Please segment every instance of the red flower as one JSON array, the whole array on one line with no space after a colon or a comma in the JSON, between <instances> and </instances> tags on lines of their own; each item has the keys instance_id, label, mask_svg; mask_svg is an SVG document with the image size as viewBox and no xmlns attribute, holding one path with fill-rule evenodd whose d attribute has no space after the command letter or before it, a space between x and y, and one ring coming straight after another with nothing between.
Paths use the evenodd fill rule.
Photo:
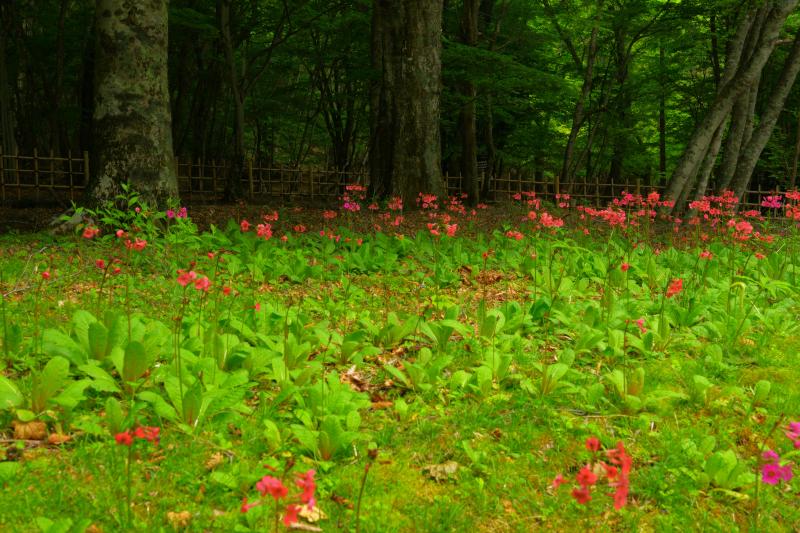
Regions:
<instances>
[{"instance_id":1,"label":"red flower","mask_svg":"<svg viewBox=\"0 0 800 533\"><path fill-rule=\"evenodd\" d=\"M592 499L589 487L583 487L579 489L573 489L571 493L577 502L581 504L587 504Z\"/></svg>"},{"instance_id":2,"label":"red flower","mask_svg":"<svg viewBox=\"0 0 800 533\"><path fill-rule=\"evenodd\" d=\"M102 259L97 259L95 262L96 267L99 269L105 269L106 265L105 261Z\"/></svg>"},{"instance_id":3,"label":"red flower","mask_svg":"<svg viewBox=\"0 0 800 533\"><path fill-rule=\"evenodd\" d=\"M627 272L629 270L630 266L628 263L622 263L620 268L623 272Z\"/></svg>"},{"instance_id":4,"label":"red flower","mask_svg":"<svg viewBox=\"0 0 800 533\"><path fill-rule=\"evenodd\" d=\"M598 477L588 466L584 466L579 472L576 479L579 484L584 488L593 485L597 482Z\"/></svg>"},{"instance_id":5,"label":"red flower","mask_svg":"<svg viewBox=\"0 0 800 533\"><path fill-rule=\"evenodd\" d=\"M240 510L242 513L246 513L252 508L261 504L261 502L259 501L252 503L248 503L248 498L244 497L242 501L242 504Z\"/></svg>"},{"instance_id":6,"label":"red flower","mask_svg":"<svg viewBox=\"0 0 800 533\"><path fill-rule=\"evenodd\" d=\"M91 239L99 235L101 231L97 228L92 227L88 227L84 229L83 233L83 237L87 239Z\"/></svg>"},{"instance_id":7,"label":"red flower","mask_svg":"<svg viewBox=\"0 0 800 533\"><path fill-rule=\"evenodd\" d=\"M210 281L206 276L194 280L194 289L202 291L207 292L211 286Z\"/></svg>"},{"instance_id":8,"label":"red flower","mask_svg":"<svg viewBox=\"0 0 800 533\"><path fill-rule=\"evenodd\" d=\"M285 497L288 493L288 489L283 484L280 479L275 478L271 476L264 476L256 485L256 489L264 496L270 494L276 501Z\"/></svg>"},{"instance_id":9,"label":"red flower","mask_svg":"<svg viewBox=\"0 0 800 533\"><path fill-rule=\"evenodd\" d=\"M242 232L248 232L250 228L251 224L246 220L242 220L240 223L240 228Z\"/></svg>"},{"instance_id":10,"label":"red flower","mask_svg":"<svg viewBox=\"0 0 800 533\"><path fill-rule=\"evenodd\" d=\"M230 295L231 291L231 287L227 286L225 287L224 287L222 291L225 296L226 296Z\"/></svg>"},{"instance_id":11,"label":"red flower","mask_svg":"<svg viewBox=\"0 0 800 533\"><path fill-rule=\"evenodd\" d=\"M296 480L296 485L303 490L302 494L300 495L300 499L303 503L307 504L310 509L313 509L315 502L314 494L316 487L314 479L315 474L315 470L311 469Z\"/></svg>"},{"instance_id":12,"label":"red flower","mask_svg":"<svg viewBox=\"0 0 800 533\"><path fill-rule=\"evenodd\" d=\"M120 445L131 446L133 442L133 438L129 431L118 433L115 435L115 439L116 443Z\"/></svg>"},{"instance_id":13,"label":"red flower","mask_svg":"<svg viewBox=\"0 0 800 533\"><path fill-rule=\"evenodd\" d=\"M283 519L283 523L287 526L289 526L294 523L298 521L298 513L302 507L295 505L289 505L286 509Z\"/></svg>"},{"instance_id":14,"label":"red flower","mask_svg":"<svg viewBox=\"0 0 800 533\"><path fill-rule=\"evenodd\" d=\"M41 274L42 279L45 280L49 280L51 277L51 275L49 271L43 271Z\"/></svg>"},{"instance_id":15,"label":"red flower","mask_svg":"<svg viewBox=\"0 0 800 533\"><path fill-rule=\"evenodd\" d=\"M594 452L595 452L599 451L600 447L600 442L598 438L594 437L589 437L586 441L586 446L587 450Z\"/></svg>"},{"instance_id":16,"label":"red flower","mask_svg":"<svg viewBox=\"0 0 800 533\"><path fill-rule=\"evenodd\" d=\"M676 295L680 293L683 289L683 279L677 278L671 281L667 289L666 293L666 297L671 298Z\"/></svg>"},{"instance_id":17,"label":"red flower","mask_svg":"<svg viewBox=\"0 0 800 533\"><path fill-rule=\"evenodd\" d=\"M187 272L183 270L178 270L179 275L178 276L177 281L181 286L186 287L189 283L197 278L197 274L193 271Z\"/></svg>"},{"instance_id":18,"label":"red flower","mask_svg":"<svg viewBox=\"0 0 800 533\"><path fill-rule=\"evenodd\" d=\"M141 439L146 440L153 443L157 443L160 438L160 427L149 427L145 426L143 427L137 427L134 431L134 437Z\"/></svg>"},{"instance_id":19,"label":"red flower","mask_svg":"<svg viewBox=\"0 0 800 533\"><path fill-rule=\"evenodd\" d=\"M567 482L565 478L564 478L562 474L557 474L552 483L552 488L556 489L561 485Z\"/></svg>"}]
</instances>

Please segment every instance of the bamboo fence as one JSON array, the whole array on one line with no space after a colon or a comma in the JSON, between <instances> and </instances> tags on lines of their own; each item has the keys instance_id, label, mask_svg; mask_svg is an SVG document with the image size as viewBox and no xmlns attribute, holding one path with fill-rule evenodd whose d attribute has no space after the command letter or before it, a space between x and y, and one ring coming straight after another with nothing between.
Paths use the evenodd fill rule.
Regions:
<instances>
[{"instance_id":1,"label":"bamboo fence","mask_svg":"<svg viewBox=\"0 0 800 533\"><path fill-rule=\"evenodd\" d=\"M64 156L55 156L52 151L42 155L34 149L32 155L8 154L0 153L0 202L7 203L77 200L82 196L89 178L90 156L89 152L75 153L69 152ZM368 174L364 169L347 172L320 168L273 165L247 160L242 170L241 187L247 197L252 201L280 198L288 202L297 199L332 201L342 196L345 186L351 184L368 185ZM562 184L557 180L536 180L519 172L490 177L488 201L506 200L521 192L533 192L547 200L567 191L576 203L604 207L626 191L635 194L646 194L652 191L663 192L665 186L644 184L639 180L629 183L603 182L598 178ZM229 175L233 168L229 160L196 160L176 158L175 164L181 196L188 201L219 201L224 193ZM763 196L776 192L760 190L748 190L741 205L747 207L758 207ZM458 195L462 189L462 176L444 175L449 195ZM485 170L481 174L481 181L488 179Z\"/></svg>"}]
</instances>

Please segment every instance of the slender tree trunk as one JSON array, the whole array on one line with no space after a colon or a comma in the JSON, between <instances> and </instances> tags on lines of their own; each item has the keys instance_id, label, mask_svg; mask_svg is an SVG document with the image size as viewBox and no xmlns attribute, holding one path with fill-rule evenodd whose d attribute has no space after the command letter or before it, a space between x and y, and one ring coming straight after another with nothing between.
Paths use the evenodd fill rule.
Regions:
<instances>
[{"instance_id":1,"label":"slender tree trunk","mask_svg":"<svg viewBox=\"0 0 800 533\"><path fill-rule=\"evenodd\" d=\"M477 162L477 156L476 100L477 96L475 84L470 80L466 80L461 88L462 96L466 99L460 110L459 126L461 141L461 158L460 162L463 190L467 195L467 201L474 206L479 200L479 180ZM461 36L463 44L473 47L477 45L478 37L478 20L479 0L464 0L461 25Z\"/></svg>"},{"instance_id":2,"label":"slender tree trunk","mask_svg":"<svg viewBox=\"0 0 800 533\"><path fill-rule=\"evenodd\" d=\"M779 79L771 93L764 113L760 116L760 120L751 137L740 153L732 183L733 189L737 197L741 199L749 182L758 160L771 135L800 69L800 32L795 38L792 48L785 62Z\"/></svg>"},{"instance_id":3,"label":"slender tree trunk","mask_svg":"<svg viewBox=\"0 0 800 533\"><path fill-rule=\"evenodd\" d=\"M730 126L721 163L718 174L719 179L716 188L718 194L729 187L733 176L744 136L747 128L747 124L751 117L748 117L750 106L751 90L747 90L738 97L732 108Z\"/></svg>"},{"instance_id":4,"label":"slender tree trunk","mask_svg":"<svg viewBox=\"0 0 800 533\"><path fill-rule=\"evenodd\" d=\"M629 141L628 134L630 127L630 114L631 100L625 85L628 75L628 65L629 57L627 53L625 43L626 37L624 29L616 29L615 34L615 44L616 68L615 79L618 91L614 112L617 122L614 129L612 155L609 177L612 183L620 183L624 177L623 172L624 162L627 150L627 145Z\"/></svg>"},{"instance_id":5,"label":"slender tree trunk","mask_svg":"<svg viewBox=\"0 0 800 533\"><path fill-rule=\"evenodd\" d=\"M789 190L794 190L797 184L798 162L800 159L800 110L796 111L797 119L795 137L796 137L793 156L790 178L788 186Z\"/></svg>"},{"instance_id":6,"label":"slender tree trunk","mask_svg":"<svg viewBox=\"0 0 800 533\"><path fill-rule=\"evenodd\" d=\"M716 131L730 113L734 102L742 92L759 78L762 70L773 50L780 30L788 16L798 4L798 0L782 0L778 2L770 2L762 9L771 8L766 18L760 36L749 60L740 65L727 83L723 83L705 117L697 126L673 172L669 185L664 198L676 200L688 182L695 180L699 166L707 153ZM742 22L739 29L745 26L748 31L752 24L753 9ZM744 39L744 35L738 29L735 39Z\"/></svg>"},{"instance_id":7,"label":"slender tree trunk","mask_svg":"<svg viewBox=\"0 0 800 533\"><path fill-rule=\"evenodd\" d=\"M666 90L665 86L666 82L664 74L665 56L665 49L661 44L659 47L660 86L659 97L659 170L660 178L663 179L666 175L667 156L666 155Z\"/></svg>"},{"instance_id":8,"label":"slender tree trunk","mask_svg":"<svg viewBox=\"0 0 800 533\"><path fill-rule=\"evenodd\" d=\"M439 125L441 84L441 31L443 0L374 0L372 38L372 63L378 77L373 87L371 97L371 122L370 176L373 192L378 195L396 195L402 197L406 205L412 207L419 192L431 193L441 196L446 193L441 171L441 146Z\"/></svg>"},{"instance_id":9,"label":"slender tree trunk","mask_svg":"<svg viewBox=\"0 0 800 533\"><path fill-rule=\"evenodd\" d=\"M241 179L244 171L244 129L245 125L244 102L244 97L238 73L233 47L230 16L231 12L231 0L217 0L217 14L219 23L221 42L224 53L228 76L228 83L230 88L234 109L234 122L233 155L232 166L226 180L225 195L225 200L232 201L239 199L243 196L243 191Z\"/></svg>"},{"instance_id":10,"label":"slender tree trunk","mask_svg":"<svg viewBox=\"0 0 800 533\"><path fill-rule=\"evenodd\" d=\"M597 53L597 41L599 30L599 15L602 9L602 0L597 7L597 15L590 36L589 42L587 46L587 53L586 66L584 70L584 77L580 93L574 108L571 128L565 148L560 177L561 183L570 183L573 181L571 171L573 158L579 133L585 117L585 103L591 91L594 72L594 65Z\"/></svg>"},{"instance_id":11,"label":"slender tree trunk","mask_svg":"<svg viewBox=\"0 0 800 533\"><path fill-rule=\"evenodd\" d=\"M134 3L127 0L97 0L96 11L95 90L94 127L95 166L92 182L89 187L90 199L99 202L111 200L120 192L121 185L127 181L150 204L163 203L168 198L178 196L177 180L174 167L167 71L168 37L168 0L139 0Z\"/></svg>"}]
</instances>

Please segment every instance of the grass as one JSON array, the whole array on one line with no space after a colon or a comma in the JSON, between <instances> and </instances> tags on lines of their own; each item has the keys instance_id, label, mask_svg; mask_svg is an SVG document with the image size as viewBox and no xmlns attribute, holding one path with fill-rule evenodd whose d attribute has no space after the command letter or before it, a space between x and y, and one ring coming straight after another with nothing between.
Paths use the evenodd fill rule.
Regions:
<instances>
[{"instance_id":1,"label":"grass","mask_svg":"<svg viewBox=\"0 0 800 533\"><path fill-rule=\"evenodd\" d=\"M296 475L316 470L316 516L301 517L300 524L325 531L511 531L596 529L600 531L794 531L800 524L798 480L760 485L761 451L773 448L792 467L798 454L783 430L800 415L797 236L790 228L732 214L672 232L675 223L636 214L647 201L625 207L627 221L620 227L608 213L544 208L524 196L520 205L470 212L459 207L407 216L400 226L391 226L387 211L271 214L259 236L234 221L200 232L191 221L132 208L87 213L106 234L91 238L40 234L0 236L0 291L5 312L0 333L4 369L0 379L0 529L18 531L210 530L243 531L274 529L272 499L242 514L242 499L259 500L256 484L265 474L280 478L290 491L278 512L297 500ZM584 465L610 458L586 450L586 438L595 436L607 450L621 442L632 459L630 493L622 509L614 509L611 488L601 475L588 504L579 504L570 494ZM114 435L139 426L160 427L159 443L137 440L132 449L116 444ZM131 451L130 521L127 517L127 451ZM178 270L197 273L185 288L177 282ZM756 229L727 227L727 220L754 222ZM683 290L668 298L665 288L680 278ZM359 494L368 464L359 521L356 517ZM195 281L209 277L209 291L195 290ZM449 224L458 224L455 236L444 235ZM141 251L124 246L145 239ZM568 482L554 490L558 473Z\"/></svg>"}]
</instances>

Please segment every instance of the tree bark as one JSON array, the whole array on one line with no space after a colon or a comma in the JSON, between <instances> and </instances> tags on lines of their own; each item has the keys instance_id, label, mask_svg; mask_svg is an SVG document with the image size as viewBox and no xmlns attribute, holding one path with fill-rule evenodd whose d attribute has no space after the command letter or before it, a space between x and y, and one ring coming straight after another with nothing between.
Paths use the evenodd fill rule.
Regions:
<instances>
[{"instance_id":1,"label":"tree bark","mask_svg":"<svg viewBox=\"0 0 800 533\"><path fill-rule=\"evenodd\" d=\"M12 99L11 86L9 82L8 76L6 56L7 40L10 33L10 15L4 10L11 9L5 6L0 6L0 41L0 136L2 141L0 144L0 149L2 153L7 155L15 153L17 148L14 111L12 104Z\"/></svg>"},{"instance_id":2,"label":"tree bark","mask_svg":"<svg viewBox=\"0 0 800 533\"><path fill-rule=\"evenodd\" d=\"M439 125L441 84L441 33L443 0L374 0L372 27L372 64L377 77L371 92L371 127L370 174L373 193L380 196L395 195L402 197L406 205L410 207L420 192L443 196L446 192L441 172L441 145Z\"/></svg>"},{"instance_id":3,"label":"tree bark","mask_svg":"<svg viewBox=\"0 0 800 533\"><path fill-rule=\"evenodd\" d=\"M594 65L597 53L597 39L599 31L599 18L603 2L601 1L597 7L597 13L587 46L586 63L581 91L575 105L573 113L571 129L566 143L560 176L561 183L572 183L572 162L579 133L585 118L585 103L591 91L594 73ZM574 51L574 47L569 39L563 35L554 16L553 20L569 50ZM582 61L578 60L577 67L583 68ZM573 59L578 58L577 54L573 53Z\"/></svg>"},{"instance_id":4,"label":"tree bark","mask_svg":"<svg viewBox=\"0 0 800 533\"><path fill-rule=\"evenodd\" d=\"M767 3L762 9L770 9L757 43L749 60L737 66L735 72L727 83L723 83L705 117L696 127L673 173L665 195L666 199L676 200L683 189L696 178L698 168L707 153L716 131L730 113L736 98L759 78L762 70L773 50L777 36L785 20L798 4L798 0L780 0ZM734 38L744 40L743 26L748 31L753 23L754 10L752 8L744 18ZM726 73L734 63L729 60L734 58L737 47L741 55L741 46L734 44L732 57L728 57L729 63L726 67Z\"/></svg>"},{"instance_id":5,"label":"tree bark","mask_svg":"<svg viewBox=\"0 0 800 533\"><path fill-rule=\"evenodd\" d=\"M797 182L798 162L800 159L800 110L796 111L797 119L795 137L795 144L794 148L790 178L788 186L789 190L794 190Z\"/></svg>"},{"instance_id":6,"label":"tree bark","mask_svg":"<svg viewBox=\"0 0 800 533\"><path fill-rule=\"evenodd\" d=\"M95 165L92 182L89 187L89 198L96 202L112 200L120 192L122 184L126 182L151 204L162 203L169 198L178 196L177 180L174 168L167 70L168 0L141 0L134 2L123 0L97 0L96 9L95 89L94 130Z\"/></svg>"},{"instance_id":7,"label":"tree bark","mask_svg":"<svg viewBox=\"0 0 800 533\"><path fill-rule=\"evenodd\" d=\"M462 84L461 92L465 101L460 111L459 122L459 127L461 139L461 158L460 162L463 192L467 193L467 200L470 205L475 205L479 200L479 180L477 162L477 144L476 103L477 93L475 85L472 81L468 80ZM464 0L461 25L461 39L465 45L473 47L477 45L478 39L478 20L479 0Z\"/></svg>"},{"instance_id":8,"label":"tree bark","mask_svg":"<svg viewBox=\"0 0 800 533\"><path fill-rule=\"evenodd\" d=\"M758 160L771 135L800 69L800 32L795 38L792 48L785 62L779 79L772 91L764 113L760 116L760 120L751 137L740 153L732 183L733 189L737 197L741 199L749 182Z\"/></svg>"},{"instance_id":9,"label":"tree bark","mask_svg":"<svg viewBox=\"0 0 800 533\"><path fill-rule=\"evenodd\" d=\"M664 74L665 58L665 48L660 43L659 48L659 76L660 80L659 95L659 168L660 180L666 176L667 159L666 152L666 82Z\"/></svg>"},{"instance_id":10,"label":"tree bark","mask_svg":"<svg viewBox=\"0 0 800 533\"><path fill-rule=\"evenodd\" d=\"M245 121L244 96L234 55L230 17L232 0L217 0L217 14L219 23L221 42L225 57L228 77L228 82L231 92L234 110L233 164L227 177L224 196L227 201L233 201L243 197L243 191L241 179L244 169L244 133Z\"/></svg>"}]
</instances>

